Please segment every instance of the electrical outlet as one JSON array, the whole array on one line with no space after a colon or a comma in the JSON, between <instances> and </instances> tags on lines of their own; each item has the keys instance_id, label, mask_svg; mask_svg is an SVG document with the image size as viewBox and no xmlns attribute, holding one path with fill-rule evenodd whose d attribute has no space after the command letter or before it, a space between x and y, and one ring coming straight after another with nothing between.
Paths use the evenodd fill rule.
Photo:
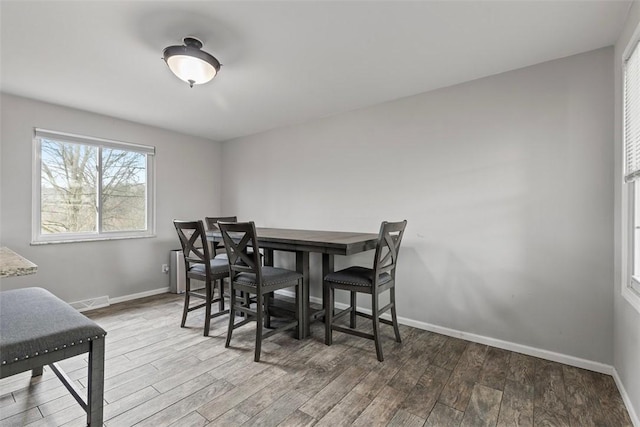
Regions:
<instances>
[{"instance_id":1,"label":"electrical outlet","mask_svg":"<svg viewBox=\"0 0 640 427\"><path fill-rule=\"evenodd\" d=\"M162 268L161 272L165 274L169 273L169 265L167 264L162 264Z\"/></svg>"}]
</instances>

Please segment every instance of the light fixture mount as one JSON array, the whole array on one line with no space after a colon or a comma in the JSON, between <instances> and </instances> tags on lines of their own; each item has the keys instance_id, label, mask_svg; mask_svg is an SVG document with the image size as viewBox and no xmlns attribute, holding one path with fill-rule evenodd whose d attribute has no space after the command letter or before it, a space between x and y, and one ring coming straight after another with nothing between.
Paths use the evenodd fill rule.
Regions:
<instances>
[{"instance_id":1,"label":"light fixture mount","mask_svg":"<svg viewBox=\"0 0 640 427\"><path fill-rule=\"evenodd\" d=\"M183 45L170 46L164 49L163 58L169 68L177 77L186 82L192 87L195 84L203 84L208 82L214 78L220 69L221 64L215 57L201 49L203 45L202 41L194 37L189 36L183 39Z\"/></svg>"},{"instance_id":2,"label":"light fixture mount","mask_svg":"<svg viewBox=\"0 0 640 427\"><path fill-rule=\"evenodd\" d=\"M185 46L189 46L194 47L198 49L201 49L203 45L202 41L194 37L186 37L184 38L183 39L183 43Z\"/></svg>"}]
</instances>

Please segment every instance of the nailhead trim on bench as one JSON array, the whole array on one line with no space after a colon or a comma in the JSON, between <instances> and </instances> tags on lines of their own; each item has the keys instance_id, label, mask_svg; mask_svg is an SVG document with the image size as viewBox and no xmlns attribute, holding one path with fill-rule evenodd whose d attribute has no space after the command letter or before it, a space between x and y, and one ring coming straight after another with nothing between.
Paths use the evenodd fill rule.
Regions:
<instances>
[{"instance_id":1,"label":"nailhead trim on bench","mask_svg":"<svg viewBox=\"0 0 640 427\"><path fill-rule=\"evenodd\" d=\"M45 350L38 352L34 352L33 356L38 356L41 352L44 354L48 353L50 351L49 349L45 349ZM99 339L102 337L103 338L107 335L105 334L100 335L102 336L96 336L92 338L95 340ZM9 362L7 360L3 360L0 364L5 365ZM28 359L31 355L27 355L23 357L23 360ZM13 358L15 359L11 362L17 362L21 359L17 358ZM85 341L91 341L92 337L88 337ZM67 348L67 344L63 344L62 349ZM54 347L53 351L58 351L59 347ZM69 345L73 346L76 344L72 341ZM83 340L79 340L78 343L81 344L83 343Z\"/></svg>"}]
</instances>

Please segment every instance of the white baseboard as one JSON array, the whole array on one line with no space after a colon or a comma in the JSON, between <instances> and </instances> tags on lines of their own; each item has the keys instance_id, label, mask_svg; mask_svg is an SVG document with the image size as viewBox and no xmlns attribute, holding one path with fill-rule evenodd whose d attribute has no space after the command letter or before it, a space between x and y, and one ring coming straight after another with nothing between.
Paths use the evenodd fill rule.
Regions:
<instances>
[{"instance_id":1,"label":"white baseboard","mask_svg":"<svg viewBox=\"0 0 640 427\"><path fill-rule=\"evenodd\" d=\"M614 367L612 375L619 391L626 407L634 427L640 427L640 417L636 410L633 406L630 398L628 395L620 377L619 376L617 371Z\"/></svg>"},{"instance_id":2,"label":"white baseboard","mask_svg":"<svg viewBox=\"0 0 640 427\"><path fill-rule=\"evenodd\" d=\"M83 312L100 308L107 307L113 304L160 294L167 293L169 292L169 287L165 287L143 292L112 298L105 296L69 303L72 307L76 308L79 312Z\"/></svg>"},{"instance_id":3,"label":"white baseboard","mask_svg":"<svg viewBox=\"0 0 640 427\"><path fill-rule=\"evenodd\" d=\"M114 304L118 303L132 300L160 294L167 293L171 290L168 286L163 288L160 288L148 291L112 298L110 300L110 304Z\"/></svg>"},{"instance_id":4,"label":"white baseboard","mask_svg":"<svg viewBox=\"0 0 640 427\"><path fill-rule=\"evenodd\" d=\"M68 303L78 311L81 312L87 311L109 306L110 304L109 297L105 295L106 296L102 296L85 300Z\"/></svg>"}]
</instances>

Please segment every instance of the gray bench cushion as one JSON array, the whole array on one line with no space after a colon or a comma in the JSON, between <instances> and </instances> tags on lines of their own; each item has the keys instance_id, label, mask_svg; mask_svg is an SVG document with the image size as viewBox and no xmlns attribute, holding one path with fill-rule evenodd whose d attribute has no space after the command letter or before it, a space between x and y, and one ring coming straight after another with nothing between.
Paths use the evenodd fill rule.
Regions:
<instances>
[{"instance_id":1,"label":"gray bench cushion","mask_svg":"<svg viewBox=\"0 0 640 427\"><path fill-rule=\"evenodd\" d=\"M373 269L358 266L354 266L339 271L328 274L325 278L324 281L348 285L363 286L372 286L373 282ZM382 273L379 278L378 285L385 284L391 280L391 276L387 273Z\"/></svg>"},{"instance_id":2,"label":"gray bench cushion","mask_svg":"<svg viewBox=\"0 0 640 427\"><path fill-rule=\"evenodd\" d=\"M90 340L101 339L107 334L100 326L77 311L68 304L42 288L25 288L0 292L0 358L3 365L38 356L42 354L60 350Z\"/></svg>"}]
</instances>

